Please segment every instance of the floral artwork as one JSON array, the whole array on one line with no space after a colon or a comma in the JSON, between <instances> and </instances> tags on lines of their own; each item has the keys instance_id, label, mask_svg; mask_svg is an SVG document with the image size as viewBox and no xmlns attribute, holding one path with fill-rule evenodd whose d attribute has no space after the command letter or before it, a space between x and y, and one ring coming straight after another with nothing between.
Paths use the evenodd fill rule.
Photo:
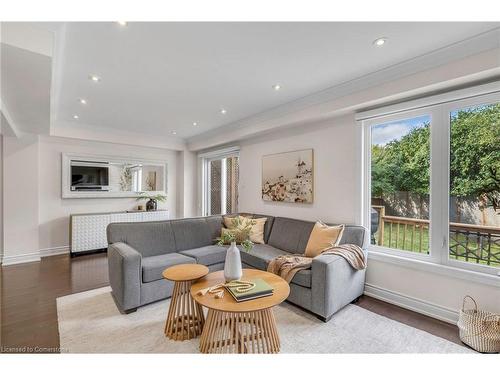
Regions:
<instances>
[{"instance_id":1,"label":"floral artwork","mask_svg":"<svg viewBox=\"0 0 500 375\"><path fill-rule=\"evenodd\" d=\"M313 203L313 150L309 149L269 155L263 156L262 169L262 199L265 201L272 201L296 203Z\"/></svg>"}]
</instances>

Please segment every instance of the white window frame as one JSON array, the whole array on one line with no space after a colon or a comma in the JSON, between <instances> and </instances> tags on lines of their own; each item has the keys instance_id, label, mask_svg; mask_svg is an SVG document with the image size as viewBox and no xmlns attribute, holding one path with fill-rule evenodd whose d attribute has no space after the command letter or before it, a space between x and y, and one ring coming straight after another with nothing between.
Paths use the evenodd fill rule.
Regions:
<instances>
[{"instance_id":1,"label":"white window frame","mask_svg":"<svg viewBox=\"0 0 500 375\"><path fill-rule=\"evenodd\" d=\"M449 169L450 161L450 140L451 120L449 114L453 111L475 106L492 104L500 102L500 92L490 94L472 98L468 98L447 103L442 106L445 118L445 122L443 142L441 146L444 154L443 159L448 167L442 174L443 180L443 193L445 193L447 199L449 195L450 177ZM500 270L489 266L471 263L449 258L448 243L445 244L446 252L442 254L442 263L448 266L466 269L472 271L476 271L500 275ZM443 208L443 220L442 229L445 233L449 233L449 205ZM450 239L446 236L446 242Z\"/></svg>"},{"instance_id":2,"label":"white window frame","mask_svg":"<svg viewBox=\"0 0 500 375\"><path fill-rule=\"evenodd\" d=\"M221 204L222 204L221 211L222 215L226 214L226 209L225 204L222 203L226 201L226 167L225 169L226 158L231 157L239 157L239 147L232 147L198 154L201 161L201 188L202 216L208 216L212 214L210 210L211 205L210 198L210 163L213 161L220 160L222 161L221 170Z\"/></svg>"},{"instance_id":3,"label":"white window frame","mask_svg":"<svg viewBox=\"0 0 500 375\"><path fill-rule=\"evenodd\" d=\"M370 217L371 213L371 135L373 126L419 117L427 115L430 117L430 123L431 139L430 146L431 162L429 166L430 170L430 183L431 191L436 179L432 165L432 158L434 149L432 144L434 128L433 123L436 113L428 108L406 111L394 114L377 117L363 121L363 124L365 159L364 186L366 187L366 193L364 199L365 203L364 205L367 209L363 211L364 223L371 223ZM430 225L429 226L429 254L412 252L383 246L371 245L369 246L376 248L378 252L394 255L416 259L424 261L432 260L436 261L438 256L431 241L435 238L434 231L432 224L437 213L433 210L439 206L434 203L433 195L430 195L429 212Z\"/></svg>"},{"instance_id":4,"label":"white window frame","mask_svg":"<svg viewBox=\"0 0 500 375\"><path fill-rule=\"evenodd\" d=\"M371 193L371 129L373 125L379 124L426 115L431 116L431 142L430 183L429 232L430 238L429 255L373 245L368 245L370 256L373 258L407 266L418 269L430 270L470 280L475 280L500 287L500 269L493 267L456 260L449 257L449 208L447 203L449 198L450 132L450 112L457 109L462 109L478 105L500 102L500 82L493 83L433 96L356 114L356 121L361 125L363 137L363 177L361 214L362 224L365 228L370 229Z\"/></svg>"}]
</instances>

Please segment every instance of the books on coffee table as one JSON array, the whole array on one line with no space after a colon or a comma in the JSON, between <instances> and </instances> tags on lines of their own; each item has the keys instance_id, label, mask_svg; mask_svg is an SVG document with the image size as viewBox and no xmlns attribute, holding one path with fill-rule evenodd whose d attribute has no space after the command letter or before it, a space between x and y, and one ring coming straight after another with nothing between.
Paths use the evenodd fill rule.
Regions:
<instances>
[{"instance_id":1,"label":"books on coffee table","mask_svg":"<svg viewBox=\"0 0 500 375\"><path fill-rule=\"evenodd\" d=\"M256 284L255 288L245 292L238 292L236 289L239 287L225 287L228 291L237 302L241 302L272 295L273 293L273 288L262 279L247 280Z\"/></svg>"}]
</instances>

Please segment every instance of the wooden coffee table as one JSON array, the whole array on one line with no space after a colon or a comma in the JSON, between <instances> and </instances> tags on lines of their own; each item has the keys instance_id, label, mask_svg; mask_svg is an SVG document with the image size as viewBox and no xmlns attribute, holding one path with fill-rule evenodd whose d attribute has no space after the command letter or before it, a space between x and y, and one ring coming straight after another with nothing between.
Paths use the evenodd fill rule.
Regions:
<instances>
[{"instance_id":1,"label":"wooden coffee table","mask_svg":"<svg viewBox=\"0 0 500 375\"><path fill-rule=\"evenodd\" d=\"M165 335L174 340L184 340L193 338L199 336L202 332L205 320L202 307L191 298L190 289L193 282L208 274L209 270L206 266L197 264L183 264L170 267L164 270L162 274L164 278L175 282L165 327Z\"/></svg>"},{"instance_id":2,"label":"wooden coffee table","mask_svg":"<svg viewBox=\"0 0 500 375\"><path fill-rule=\"evenodd\" d=\"M208 309L207 319L200 340L200 352L205 353L277 353L280 349L280 340L272 308L282 302L288 297L290 290L288 283L279 276L263 271L244 268L242 280L261 278L274 288L273 295L243 302L236 302L226 290L223 298L215 298L213 294L208 293L204 296L196 295L199 290L224 282L223 271L211 273L192 285L191 294L195 301Z\"/></svg>"}]
</instances>

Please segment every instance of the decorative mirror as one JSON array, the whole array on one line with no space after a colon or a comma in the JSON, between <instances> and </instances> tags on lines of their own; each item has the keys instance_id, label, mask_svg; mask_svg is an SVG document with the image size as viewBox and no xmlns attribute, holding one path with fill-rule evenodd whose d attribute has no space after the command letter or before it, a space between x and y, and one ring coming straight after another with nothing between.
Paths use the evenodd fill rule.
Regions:
<instances>
[{"instance_id":1,"label":"decorative mirror","mask_svg":"<svg viewBox=\"0 0 500 375\"><path fill-rule=\"evenodd\" d=\"M62 198L84 198L135 197L141 192L147 192L153 194L166 194L167 167L164 162L145 160L126 160L114 157L99 157L80 154L62 154Z\"/></svg>"}]
</instances>

